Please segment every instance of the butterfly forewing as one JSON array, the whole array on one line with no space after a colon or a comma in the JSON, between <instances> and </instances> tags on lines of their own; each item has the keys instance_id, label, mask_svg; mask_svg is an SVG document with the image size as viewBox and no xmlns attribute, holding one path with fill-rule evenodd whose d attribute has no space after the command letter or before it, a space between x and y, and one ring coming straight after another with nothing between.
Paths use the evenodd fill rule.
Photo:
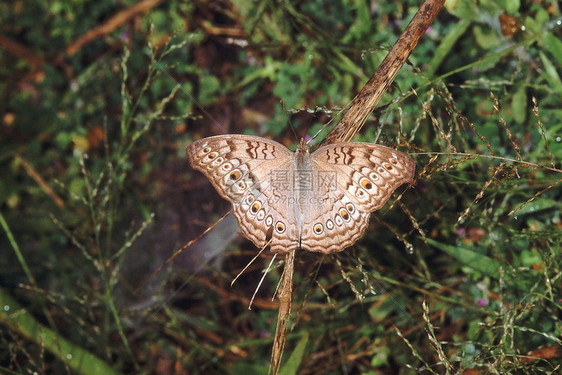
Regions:
<instances>
[{"instance_id":1,"label":"butterfly forewing","mask_svg":"<svg viewBox=\"0 0 562 375\"><path fill-rule=\"evenodd\" d=\"M384 146L367 143L340 143L321 147L312 154L313 165L320 169L333 169L336 174L338 187L364 212L371 212L383 207L396 188L403 184L412 182L415 169L414 161L408 156L398 151Z\"/></svg>"},{"instance_id":2,"label":"butterfly forewing","mask_svg":"<svg viewBox=\"0 0 562 375\"><path fill-rule=\"evenodd\" d=\"M194 168L204 173L222 197L232 202L239 200L251 189L257 187L257 183L267 178L267 171L273 168L278 168L285 163L290 162L292 154L287 148L276 142L259 137L236 135L225 135L206 138L197 141L188 146L186 150L189 163Z\"/></svg>"},{"instance_id":3,"label":"butterfly forewing","mask_svg":"<svg viewBox=\"0 0 562 375\"><path fill-rule=\"evenodd\" d=\"M289 249L291 244L298 244L298 233L295 226L288 224L295 221L294 211L290 210L286 198L287 191L277 191L274 178L279 177L279 172L293 170L294 153L279 143L258 137L239 135L224 135L202 139L189 145L186 150L189 162L192 167L204 173L221 196L233 204L233 212L245 237L251 240L256 246L261 248L269 242L272 250L280 253L285 248Z\"/></svg>"}]
</instances>

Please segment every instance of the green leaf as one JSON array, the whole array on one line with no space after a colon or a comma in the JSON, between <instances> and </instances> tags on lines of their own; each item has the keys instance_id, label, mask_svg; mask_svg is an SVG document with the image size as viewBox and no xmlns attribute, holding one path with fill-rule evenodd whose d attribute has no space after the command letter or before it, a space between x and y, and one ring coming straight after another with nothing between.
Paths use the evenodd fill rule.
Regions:
<instances>
[{"instance_id":1,"label":"green leaf","mask_svg":"<svg viewBox=\"0 0 562 375\"><path fill-rule=\"evenodd\" d=\"M542 26L538 21L531 17L526 17L524 20L523 24L524 24L526 30L533 34L537 34L541 32Z\"/></svg>"},{"instance_id":2,"label":"green leaf","mask_svg":"<svg viewBox=\"0 0 562 375\"><path fill-rule=\"evenodd\" d=\"M537 251L525 250L521 253L520 262L526 267L532 267L533 265L542 264L544 261L541 257L539 253Z\"/></svg>"},{"instance_id":3,"label":"green leaf","mask_svg":"<svg viewBox=\"0 0 562 375\"><path fill-rule=\"evenodd\" d=\"M539 55L544 66L545 73L545 77L549 83L549 85L561 94L562 94L562 81L554 65L546 55L541 51Z\"/></svg>"},{"instance_id":4,"label":"green leaf","mask_svg":"<svg viewBox=\"0 0 562 375\"><path fill-rule=\"evenodd\" d=\"M111 365L97 357L93 354L61 336L56 332L41 324L25 309L20 306L8 293L0 288L0 305L2 308L0 311L0 323L10 328L13 332L17 332L31 342L35 342L39 346L47 350L57 357L76 373L90 375L106 375L119 374Z\"/></svg>"},{"instance_id":5,"label":"green leaf","mask_svg":"<svg viewBox=\"0 0 562 375\"><path fill-rule=\"evenodd\" d=\"M259 364L234 363L231 367L228 373L232 375L256 375L267 374L267 366Z\"/></svg>"},{"instance_id":6,"label":"green leaf","mask_svg":"<svg viewBox=\"0 0 562 375\"><path fill-rule=\"evenodd\" d=\"M299 367L302 362L309 337L309 335L306 331L300 340L288 359L281 369L280 371L280 375L293 375L297 373Z\"/></svg>"},{"instance_id":7,"label":"green leaf","mask_svg":"<svg viewBox=\"0 0 562 375\"><path fill-rule=\"evenodd\" d=\"M485 30L479 26L475 26L473 30L474 35L479 46L483 48L488 50L494 47L499 45L500 41L497 34L495 30L489 29Z\"/></svg>"},{"instance_id":8,"label":"green leaf","mask_svg":"<svg viewBox=\"0 0 562 375\"><path fill-rule=\"evenodd\" d=\"M368 312L370 316L373 321L381 321L387 318L392 315L399 315L404 314L404 311L406 311L406 304L402 295L395 291L394 292L381 294L381 295L377 297L382 299L381 303L374 304L369 308Z\"/></svg>"},{"instance_id":9,"label":"green leaf","mask_svg":"<svg viewBox=\"0 0 562 375\"><path fill-rule=\"evenodd\" d=\"M509 14L514 14L518 12L520 7L520 1L518 0L495 0L496 3L504 10Z\"/></svg>"},{"instance_id":10,"label":"green leaf","mask_svg":"<svg viewBox=\"0 0 562 375\"><path fill-rule=\"evenodd\" d=\"M535 214L542 211L552 209L562 209L562 203L557 201L545 198L538 198L533 201L526 204L519 210L515 211L515 213L517 216L534 213ZM518 208L522 202L518 204L513 204Z\"/></svg>"},{"instance_id":11,"label":"green leaf","mask_svg":"<svg viewBox=\"0 0 562 375\"><path fill-rule=\"evenodd\" d=\"M555 36L551 33L544 33L542 40L543 45L554 58L559 65L562 65L562 40Z\"/></svg>"},{"instance_id":12,"label":"green leaf","mask_svg":"<svg viewBox=\"0 0 562 375\"><path fill-rule=\"evenodd\" d=\"M527 111L527 102L526 87L522 83L515 93L512 98L511 105L511 110L513 118L517 123L523 123L525 119Z\"/></svg>"},{"instance_id":13,"label":"green leaf","mask_svg":"<svg viewBox=\"0 0 562 375\"><path fill-rule=\"evenodd\" d=\"M383 346L379 348L378 349L371 358L371 366L375 367L375 368L379 367L388 366L389 364L389 356L391 355L391 351L389 347L387 346Z\"/></svg>"},{"instance_id":14,"label":"green leaf","mask_svg":"<svg viewBox=\"0 0 562 375\"><path fill-rule=\"evenodd\" d=\"M498 277L500 266L501 268L501 263L494 259L475 251L471 247L464 245L460 245L454 246L441 243L431 239L427 239L428 243L454 257L462 263L481 273L495 278Z\"/></svg>"},{"instance_id":15,"label":"green leaf","mask_svg":"<svg viewBox=\"0 0 562 375\"><path fill-rule=\"evenodd\" d=\"M470 20L474 21L480 19L477 11L478 7L476 5L474 0L450 0L445 3L445 6L450 13L459 18L463 20Z\"/></svg>"},{"instance_id":16,"label":"green leaf","mask_svg":"<svg viewBox=\"0 0 562 375\"><path fill-rule=\"evenodd\" d=\"M444 59L450 54L453 47L462 35L466 32L467 28L471 25L472 21L465 19L455 24L449 32L445 36L436 50L429 64L428 75L432 76L438 68Z\"/></svg>"},{"instance_id":17,"label":"green leaf","mask_svg":"<svg viewBox=\"0 0 562 375\"><path fill-rule=\"evenodd\" d=\"M199 100L203 103L207 103L211 102L224 87L224 84L220 83L219 79L209 74L205 74L201 77L200 86L200 96Z\"/></svg>"}]
</instances>

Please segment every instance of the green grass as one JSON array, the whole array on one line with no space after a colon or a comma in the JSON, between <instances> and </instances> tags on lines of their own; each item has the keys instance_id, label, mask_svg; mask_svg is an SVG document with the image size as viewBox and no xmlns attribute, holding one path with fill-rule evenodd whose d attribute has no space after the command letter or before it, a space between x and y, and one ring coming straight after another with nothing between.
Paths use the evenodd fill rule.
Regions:
<instances>
[{"instance_id":1,"label":"green grass","mask_svg":"<svg viewBox=\"0 0 562 375\"><path fill-rule=\"evenodd\" d=\"M203 232L229 208L201 175L188 168L183 149L194 139L228 132L269 136L287 145L314 133L346 106L368 79L417 8L419 2L302 2L164 3L81 48L74 56L63 55L65 46L130 5L108 1L74 4L58 1L26 7L10 2L0 5L3 34L46 62L41 66L3 46L0 50L0 107L3 113L0 126L0 369L7 373L266 374L277 315L272 299L283 265L277 262L263 284L250 311L246 308L271 255L261 256L231 288L230 283L258 250L234 234L232 222L221 223L151 279L150 274L176 250ZM556 3L461 1L441 12L356 140L383 143L409 153L416 161L416 181L412 187L402 187L386 207L373 215L367 235L349 250L329 256L301 253L296 257L294 311L282 374L462 373L468 370L504 374L557 374L562 364L561 312L562 176L562 28L555 22L562 17ZM499 19L504 12L525 28L512 35L502 35Z\"/></svg>"}]
</instances>

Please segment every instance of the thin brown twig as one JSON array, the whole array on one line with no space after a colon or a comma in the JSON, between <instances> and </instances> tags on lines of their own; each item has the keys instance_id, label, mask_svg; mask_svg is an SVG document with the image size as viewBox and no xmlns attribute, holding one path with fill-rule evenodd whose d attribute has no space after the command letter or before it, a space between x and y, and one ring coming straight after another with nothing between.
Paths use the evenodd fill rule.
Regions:
<instances>
[{"instance_id":1,"label":"thin brown twig","mask_svg":"<svg viewBox=\"0 0 562 375\"><path fill-rule=\"evenodd\" d=\"M194 276L193 281L214 292L222 298L228 301L237 301L244 305L248 305L251 300L247 297L235 294L225 289L221 286L211 281L204 277L200 277ZM258 298L253 300L253 305L259 308L271 310L274 310L278 308L278 303L267 298Z\"/></svg>"},{"instance_id":2,"label":"thin brown twig","mask_svg":"<svg viewBox=\"0 0 562 375\"><path fill-rule=\"evenodd\" d=\"M176 258L179 255L186 249L188 248L203 237L229 215L233 211L230 210L224 214L224 215L211 225L204 231L195 238L190 241L177 250L169 257L155 270L136 288L133 294L137 294L139 290L140 290L151 280Z\"/></svg>"},{"instance_id":3,"label":"thin brown twig","mask_svg":"<svg viewBox=\"0 0 562 375\"><path fill-rule=\"evenodd\" d=\"M0 34L0 48L12 54L25 61L34 68L37 69L41 68L45 63L44 59L37 55L27 48L20 44L5 36Z\"/></svg>"},{"instance_id":4,"label":"thin brown twig","mask_svg":"<svg viewBox=\"0 0 562 375\"><path fill-rule=\"evenodd\" d=\"M23 158L19 155L16 155L15 158L20 163L27 173L40 187L55 203L58 207L62 208L66 205L63 200L49 185L41 175L27 160Z\"/></svg>"},{"instance_id":5,"label":"thin brown twig","mask_svg":"<svg viewBox=\"0 0 562 375\"><path fill-rule=\"evenodd\" d=\"M285 260L285 264L281 280L278 297L279 301L279 309L275 335L273 346L270 369L270 374L277 375L279 371L286 342L289 321L292 305L293 286L294 264L296 250L295 252L294 250L287 253Z\"/></svg>"},{"instance_id":6,"label":"thin brown twig","mask_svg":"<svg viewBox=\"0 0 562 375\"><path fill-rule=\"evenodd\" d=\"M484 158L503 161L521 165L527 167L547 170L558 173L562 173L562 169L547 166L531 162L525 162L527 161L512 158L493 155L475 154L459 152L416 152L411 155L431 155L436 157L441 155L448 156L458 156L480 158Z\"/></svg>"},{"instance_id":7,"label":"thin brown twig","mask_svg":"<svg viewBox=\"0 0 562 375\"><path fill-rule=\"evenodd\" d=\"M326 144L350 141L361 128L369 115L393 81L397 73L413 50L444 4L444 0L426 0L422 5L394 46L371 78L351 102L349 109L338 123L325 138L322 143ZM288 326L288 321L291 311L295 251L287 253L285 266L279 291L279 310L270 368L270 372L275 375L278 373L285 346Z\"/></svg>"},{"instance_id":8,"label":"thin brown twig","mask_svg":"<svg viewBox=\"0 0 562 375\"><path fill-rule=\"evenodd\" d=\"M104 23L88 31L79 37L66 48L65 54L70 56L73 55L85 45L98 38L111 33L137 15L146 13L151 9L164 0L143 0L123 10L116 14Z\"/></svg>"},{"instance_id":9,"label":"thin brown twig","mask_svg":"<svg viewBox=\"0 0 562 375\"><path fill-rule=\"evenodd\" d=\"M362 127L368 116L375 107L382 96L391 85L398 72L435 18L446 0L426 0L420 7L418 11L377 70L352 101L349 108L340 121L325 138L322 143L326 144L342 142L349 142Z\"/></svg>"}]
</instances>

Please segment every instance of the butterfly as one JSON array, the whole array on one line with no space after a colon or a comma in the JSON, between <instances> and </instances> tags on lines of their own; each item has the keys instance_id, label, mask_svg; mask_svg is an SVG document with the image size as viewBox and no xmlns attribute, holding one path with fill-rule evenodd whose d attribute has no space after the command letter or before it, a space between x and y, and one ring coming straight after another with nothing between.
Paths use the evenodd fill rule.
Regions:
<instances>
[{"instance_id":1,"label":"butterfly","mask_svg":"<svg viewBox=\"0 0 562 375\"><path fill-rule=\"evenodd\" d=\"M188 161L193 168L202 172L222 197L232 203L233 212L244 235L261 249L268 245L273 253L286 253L299 249L327 254L341 251L355 243L364 233L368 225L370 213L383 207L397 187L413 181L415 168L414 161L403 153L381 145L366 143L339 143L322 146L311 153L302 139L294 153L278 142L261 137L242 135L220 135L197 140L186 148Z\"/></svg>"}]
</instances>

